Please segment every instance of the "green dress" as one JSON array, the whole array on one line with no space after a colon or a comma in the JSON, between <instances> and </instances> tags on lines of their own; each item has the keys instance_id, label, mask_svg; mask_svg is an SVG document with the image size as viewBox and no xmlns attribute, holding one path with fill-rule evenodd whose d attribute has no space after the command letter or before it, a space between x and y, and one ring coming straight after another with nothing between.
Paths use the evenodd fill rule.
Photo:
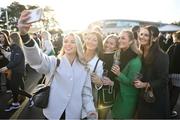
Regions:
<instances>
[{"instance_id":1,"label":"green dress","mask_svg":"<svg viewBox=\"0 0 180 120\"><path fill-rule=\"evenodd\" d=\"M132 119L134 116L137 104L139 92L139 90L133 86L133 81L136 75L140 72L142 64L140 58L141 57L136 57L132 59L131 59L122 71L120 75L117 78L117 79L120 83L120 90L117 96L117 99L116 99L112 108L112 117L115 119Z\"/></svg>"}]
</instances>

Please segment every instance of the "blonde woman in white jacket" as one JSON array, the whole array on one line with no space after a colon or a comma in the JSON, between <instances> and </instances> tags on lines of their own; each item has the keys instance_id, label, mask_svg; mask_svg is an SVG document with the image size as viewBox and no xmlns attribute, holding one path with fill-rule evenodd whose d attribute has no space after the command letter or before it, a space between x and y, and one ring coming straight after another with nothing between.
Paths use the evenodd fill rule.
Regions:
<instances>
[{"instance_id":1,"label":"blonde woman in white jacket","mask_svg":"<svg viewBox=\"0 0 180 120\"><path fill-rule=\"evenodd\" d=\"M98 117L94 105L93 101L91 84L90 75L87 69L86 65L83 60L83 51L81 41L79 37L72 33L64 37L62 50L60 57L60 64L55 73L54 74L54 78L51 85L51 89L50 94L48 108L43 109L43 113L47 119L58 119L62 118L67 119L80 119L86 117L88 118L93 116L96 120ZM42 52L34 41L29 38L28 31L30 27L30 24L26 24L25 22L28 18L29 11L23 11L21 14L18 25L21 36L23 41L26 58L31 66L39 72L44 74L48 77L53 74L52 72L56 66L57 58L53 56L48 56L43 53ZM82 113L86 113L83 116Z\"/></svg>"},{"instance_id":2,"label":"blonde woman in white jacket","mask_svg":"<svg viewBox=\"0 0 180 120\"><path fill-rule=\"evenodd\" d=\"M44 31L41 33L42 45L42 51L49 56L51 55L55 55L54 47L51 41L51 35L48 31Z\"/></svg>"}]
</instances>

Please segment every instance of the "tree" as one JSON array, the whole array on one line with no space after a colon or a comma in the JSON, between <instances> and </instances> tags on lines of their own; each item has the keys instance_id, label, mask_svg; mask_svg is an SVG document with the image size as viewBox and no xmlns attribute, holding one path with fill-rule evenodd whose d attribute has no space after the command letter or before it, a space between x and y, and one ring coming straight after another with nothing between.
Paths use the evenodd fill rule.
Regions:
<instances>
[{"instance_id":1,"label":"tree","mask_svg":"<svg viewBox=\"0 0 180 120\"><path fill-rule=\"evenodd\" d=\"M8 8L1 8L0 15L1 19L0 20L0 27L2 27L4 29L10 28L13 29L17 29L16 24L17 26L18 18L19 18L22 11L26 9L34 9L40 7L37 5L29 5L25 6L21 4L18 2L13 2L8 6L6 7ZM53 9L47 6L44 9L44 15L43 24L46 30L48 30L54 28L58 25L58 23L55 17L54 16L54 12L53 14L54 10ZM7 10L7 15L6 13Z\"/></svg>"},{"instance_id":2,"label":"tree","mask_svg":"<svg viewBox=\"0 0 180 120\"><path fill-rule=\"evenodd\" d=\"M11 5L7 7L8 11L9 18L19 18L22 11L26 9L27 8L23 5L22 5L18 2L13 2L10 4Z\"/></svg>"},{"instance_id":3,"label":"tree","mask_svg":"<svg viewBox=\"0 0 180 120\"><path fill-rule=\"evenodd\" d=\"M54 11L51 7L47 6L44 8L44 17L43 24L46 30L49 30L56 29L57 26L59 26L59 24L55 17L54 12Z\"/></svg>"},{"instance_id":4,"label":"tree","mask_svg":"<svg viewBox=\"0 0 180 120\"><path fill-rule=\"evenodd\" d=\"M0 28L3 29L7 29L7 27L6 16L7 12L5 8L0 8Z\"/></svg>"},{"instance_id":5,"label":"tree","mask_svg":"<svg viewBox=\"0 0 180 120\"><path fill-rule=\"evenodd\" d=\"M16 24L17 26L18 18L19 18L22 11L26 9L26 7L18 2L12 2L8 7L7 5L8 17L8 25L9 25L11 29L16 29L17 30Z\"/></svg>"},{"instance_id":6,"label":"tree","mask_svg":"<svg viewBox=\"0 0 180 120\"><path fill-rule=\"evenodd\" d=\"M8 15L9 24L11 27L11 29L17 29L16 24L17 26L18 19L20 16L21 12L27 8L28 9L33 9L38 7L39 6L34 6L28 5L27 7L23 5L18 2L14 1L16 2L12 2L8 7L7 5Z\"/></svg>"}]
</instances>

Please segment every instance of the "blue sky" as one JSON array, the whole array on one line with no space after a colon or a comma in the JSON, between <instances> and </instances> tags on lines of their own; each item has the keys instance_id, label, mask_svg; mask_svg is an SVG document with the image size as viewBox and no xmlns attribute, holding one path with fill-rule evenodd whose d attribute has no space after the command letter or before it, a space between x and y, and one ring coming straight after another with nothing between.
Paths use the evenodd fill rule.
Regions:
<instances>
[{"instance_id":1,"label":"blue sky","mask_svg":"<svg viewBox=\"0 0 180 120\"><path fill-rule=\"evenodd\" d=\"M55 14L60 23L61 26L66 29L80 29L85 27L91 22L96 20L107 19L131 19L142 20L159 22L160 21L166 23L171 23L176 21L180 21L180 0L57 0L45 0L16 0L18 1L22 4L32 4L30 5L38 4L41 6L46 6L46 5L50 6L55 10ZM15 0L0 0L0 6L6 6L10 4L10 3Z\"/></svg>"}]
</instances>

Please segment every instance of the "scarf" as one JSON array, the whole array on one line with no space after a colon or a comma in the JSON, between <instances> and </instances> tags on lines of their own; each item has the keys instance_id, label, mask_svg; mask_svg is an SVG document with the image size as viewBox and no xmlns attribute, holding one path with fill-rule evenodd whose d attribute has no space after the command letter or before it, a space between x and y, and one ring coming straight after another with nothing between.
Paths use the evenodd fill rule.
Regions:
<instances>
[{"instance_id":1,"label":"scarf","mask_svg":"<svg viewBox=\"0 0 180 120\"><path fill-rule=\"evenodd\" d=\"M131 59L135 58L136 56L137 58L137 54L134 52L129 48L130 49L128 49L125 51L121 51L120 55L120 59L121 65L120 63L121 71L122 71Z\"/></svg>"}]
</instances>

